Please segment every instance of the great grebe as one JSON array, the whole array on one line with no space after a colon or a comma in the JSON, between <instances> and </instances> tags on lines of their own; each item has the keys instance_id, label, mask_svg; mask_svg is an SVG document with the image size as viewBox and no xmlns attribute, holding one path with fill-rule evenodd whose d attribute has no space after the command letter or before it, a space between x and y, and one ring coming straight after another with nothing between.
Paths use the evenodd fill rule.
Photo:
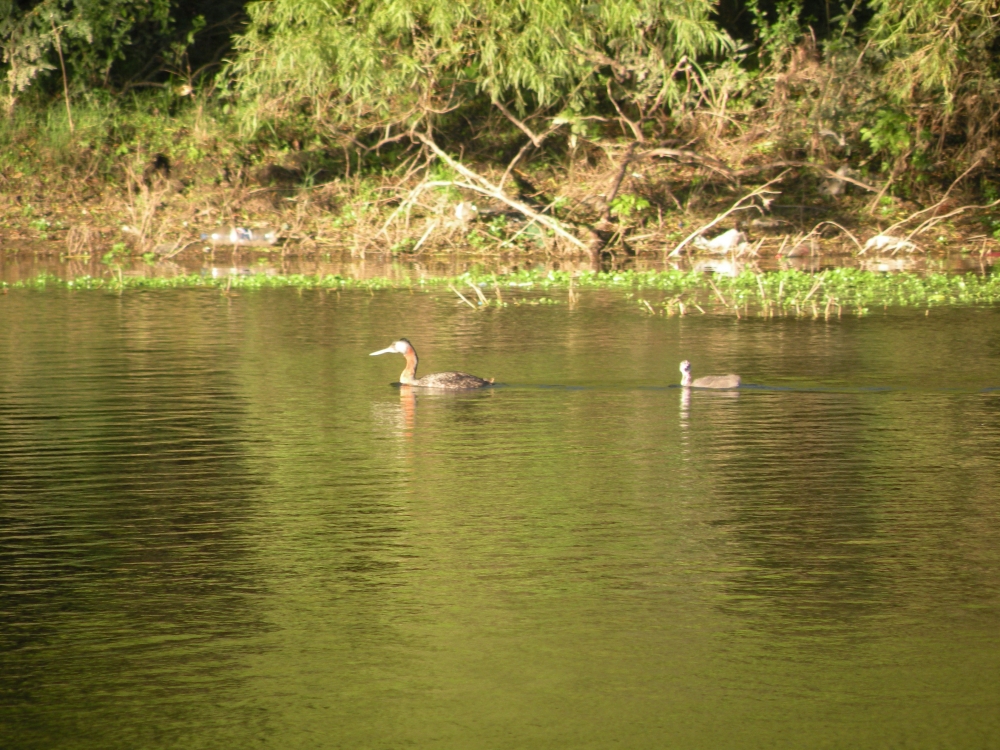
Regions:
<instances>
[{"instance_id":1,"label":"great grebe","mask_svg":"<svg viewBox=\"0 0 1000 750\"><path fill-rule=\"evenodd\" d=\"M431 374L418 379L416 373L418 358L415 350L412 345L407 339L403 338L395 342L385 349L373 352L370 356L392 353L404 354L406 361L406 366L401 375L399 381L403 385L421 387L445 389L471 389L484 387L493 384L493 379L486 380L466 373L456 372L443 372Z\"/></svg>"},{"instance_id":2,"label":"great grebe","mask_svg":"<svg viewBox=\"0 0 1000 750\"><path fill-rule=\"evenodd\" d=\"M686 387L717 389L727 389L738 388L741 384L741 380L740 376L733 374L714 376L705 376L692 381L691 370L691 363L685 360L680 363L680 372L682 373L681 386Z\"/></svg>"}]
</instances>

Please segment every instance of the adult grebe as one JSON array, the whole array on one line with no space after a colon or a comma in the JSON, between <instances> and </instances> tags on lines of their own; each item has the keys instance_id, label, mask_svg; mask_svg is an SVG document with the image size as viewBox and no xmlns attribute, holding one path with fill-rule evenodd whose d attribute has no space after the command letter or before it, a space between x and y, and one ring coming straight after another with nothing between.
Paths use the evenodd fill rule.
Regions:
<instances>
[{"instance_id":1,"label":"adult grebe","mask_svg":"<svg viewBox=\"0 0 1000 750\"><path fill-rule=\"evenodd\" d=\"M696 379L692 383L691 368L691 363L685 360L680 363L680 372L682 373L681 386L688 387L718 389L728 389L737 388L741 385L741 380L740 376L733 374L714 376L707 376Z\"/></svg>"},{"instance_id":2,"label":"adult grebe","mask_svg":"<svg viewBox=\"0 0 1000 750\"><path fill-rule=\"evenodd\" d=\"M404 354L406 361L406 366L400 377L399 382L403 385L443 389L471 389L484 387L493 384L493 379L486 380L469 374L458 372L443 372L431 374L418 379L416 373L418 358L415 350L412 345L407 339L403 338L395 342L385 349L373 352L370 356L392 353Z\"/></svg>"}]
</instances>

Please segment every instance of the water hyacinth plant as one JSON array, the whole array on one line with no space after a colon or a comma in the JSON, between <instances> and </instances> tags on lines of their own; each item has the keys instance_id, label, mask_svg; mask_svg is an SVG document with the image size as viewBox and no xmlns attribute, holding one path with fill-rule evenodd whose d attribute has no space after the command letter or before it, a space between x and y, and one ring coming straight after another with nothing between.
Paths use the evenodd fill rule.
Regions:
<instances>
[{"instance_id":1,"label":"water hyacinth plant","mask_svg":"<svg viewBox=\"0 0 1000 750\"><path fill-rule=\"evenodd\" d=\"M565 290L571 302L586 290L614 290L637 302L648 313L673 315L694 312L735 315L832 317L847 313L863 315L873 310L902 307L928 308L951 305L992 305L1000 303L1000 278L994 275L929 273L924 275L909 273L889 274L840 267L815 274L794 270L760 273L745 271L733 277L681 270L589 272L540 271L524 270L511 273L467 273L456 276L426 276L356 279L338 275L272 275L263 273L217 277L194 274L155 278L114 274L107 277L83 276L64 280L46 273L27 280L0 284L2 291L95 290L118 292L133 290L199 288L228 292L279 289L376 292L381 290L402 289L454 295L473 310L529 303L550 304L558 300L554 293Z\"/></svg>"}]
</instances>

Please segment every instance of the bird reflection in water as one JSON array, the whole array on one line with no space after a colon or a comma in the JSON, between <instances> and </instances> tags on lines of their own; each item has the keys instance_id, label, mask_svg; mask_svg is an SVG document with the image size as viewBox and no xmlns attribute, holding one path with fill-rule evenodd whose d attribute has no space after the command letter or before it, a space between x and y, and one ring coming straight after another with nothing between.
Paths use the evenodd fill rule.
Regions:
<instances>
[{"instance_id":1,"label":"bird reflection in water","mask_svg":"<svg viewBox=\"0 0 1000 750\"><path fill-rule=\"evenodd\" d=\"M403 437L407 439L412 439L415 424L416 402L416 395L415 390L412 386L406 385L400 385L399 390L399 398L400 408L403 419Z\"/></svg>"},{"instance_id":2,"label":"bird reflection in water","mask_svg":"<svg viewBox=\"0 0 1000 750\"><path fill-rule=\"evenodd\" d=\"M491 389L467 390L444 390L423 388L400 384L398 407L392 402L372 403L372 410L375 421L396 436L409 440L413 438L417 429L418 405L426 414L435 413L449 420L466 418L470 414L469 408L473 407L472 400L493 397L495 391Z\"/></svg>"},{"instance_id":3,"label":"bird reflection in water","mask_svg":"<svg viewBox=\"0 0 1000 750\"><path fill-rule=\"evenodd\" d=\"M682 434L686 434L690 421L691 400L697 389L697 399L714 399L723 398L736 399L740 397L740 391L736 388L722 389L682 387L680 391L679 409L680 407L679 422Z\"/></svg>"}]
</instances>

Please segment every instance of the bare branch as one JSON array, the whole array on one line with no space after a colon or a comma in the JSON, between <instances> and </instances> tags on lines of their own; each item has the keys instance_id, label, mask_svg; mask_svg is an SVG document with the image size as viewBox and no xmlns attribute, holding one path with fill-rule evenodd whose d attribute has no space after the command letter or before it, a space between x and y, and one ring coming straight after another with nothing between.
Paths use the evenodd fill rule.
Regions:
<instances>
[{"instance_id":1,"label":"bare branch","mask_svg":"<svg viewBox=\"0 0 1000 750\"><path fill-rule=\"evenodd\" d=\"M944 204L952 191L960 181L964 179L967 175L979 166L983 158L981 154L962 174L957 177L945 192L941 199L933 205L929 207L916 212L887 228L882 234L889 234L894 230L908 223L912 220L924 214L935 210ZM916 231L906 238L908 240L916 233Z\"/></svg>"},{"instance_id":2,"label":"bare branch","mask_svg":"<svg viewBox=\"0 0 1000 750\"><path fill-rule=\"evenodd\" d=\"M669 157L684 163L695 163L709 168L720 173L728 179L733 179L736 174L725 164L711 157L704 156L689 150L665 148L655 148L638 154L634 160L638 160L655 157Z\"/></svg>"},{"instance_id":3,"label":"bare branch","mask_svg":"<svg viewBox=\"0 0 1000 750\"><path fill-rule=\"evenodd\" d=\"M740 210L746 210L754 206L748 205L742 205L746 201L770 191L766 190L772 185L782 180L788 172L788 169L777 177L743 197L738 200L730 209L719 215L709 223L697 229L689 235L669 253L668 257L676 257L689 242L706 231L719 223L729 215Z\"/></svg>"},{"instance_id":4,"label":"bare branch","mask_svg":"<svg viewBox=\"0 0 1000 750\"><path fill-rule=\"evenodd\" d=\"M743 169L733 172L734 176L741 177L780 167L785 168L811 168L823 173L831 178L853 184L870 192L879 192L879 189L846 175L840 174L824 166L808 162L792 161L778 161L767 164Z\"/></svg>"},{"instance_id":5,"label":"bare branch","mask_svg":"<svg viewBox=\"0 0 1000 750\"><path fill-rule=\"evenodd\" d=\"M921 224L907 236L907 240L931 228L936 224L960 214L968 210L983 209L993 208L1000 205L1000 199L985 205L969 205L960 207L946 214L928 219Z\"/></svg>"},{"instance_id":6,"label":"bare branch","mask_svg":"<svg viewBox=\"0 0 1000 750\"><path fill-rule=\"evenodd\" d=\"M533 132L525 123L513 116L505 106L498 100L494 99L493 104L503 113L505 117L519 129L528 136L535 148L540 148L544 140L544 136L540 137Z\"/></svg>"},{"instance_id":7,"label":"bare branch","mask_svg":"<svg viewBox=\"0 0 1000 750\"><path fill-rule=\"evenodd\" d=\"M536 136L524 146L519 151L508 165L501 179L498 187L502 189L517 163L533 148L539 148L549 136L561 128L564 123L560 122L555 122L544 132L540 136Z\"/></svg>"},{"instance_id":8,"label":"bare branch","mask_svg":"<svg viewBox=\"0 0 1000 750\"><path fill-rule=\"evenodd\" d=\"M634 153L639 143L634 140L627 148L625 153L622 158L612 182L604 199L605 208L602 217L602 221L610 222L611 214L611 204L617 195Z\"/></svg>"},{"instance_id":9,"label":"bare branch","mask_svg":"<svg viewBox=\"0 0 1000 750\"><path fill-rule=\"evenodd\" d=\"M394 143L409 137L409 133L404 133L394 136L388 136L381 139L375 144L371 146L366 146L355 138L351 139L352 143L365 153L369 153L378 149L387 144Z\"/></svg>"},{"instance_id":10,"label":"bare branch","mask_svg":"<svg viewBox=\"0 0 1000 750\"><path fill-rule=\"evenodd\" d=\"M539 213L522 202L510 197L499 187L492 184L484 178L454 159L441 149L431 137L418 131L413 131L412 136L423 143L450 167L470 181L464 184L458 183L453 184L475 191L504 203L520 213L530 218L581 249L585 248L584 243L572 234L557 220Z\"/></svg>"},{"instance_id":11,"label":"bare branch","mask_svg":"<svg viewBox=\"0 0 1000 750\"><path fill-rule=\"evenodd\" d=\"M642 133L641 128L638 123L634 122L624 114L618 103L614 97L611 90L611 82L610 78L606 83L607 96L614 106L619 115L619 118L625 122L631 130L637 142L644 143L645 139Z\"/></svg>"},{"instance_id":12,"label":"bare branch","mask_svg":"<svg viewBox=\"0 0 1000 750\"><path fill-rule=\"evenodd\" d=\"M803 242L811 237L821 227L826 224L836 227L845 233L855 244L859 250L859 254L864 254L864 249L862 245L855 235L841 225L832 221L826 220L820 222L813 227L799 242Z\"/></svg>"}]
</instances>

